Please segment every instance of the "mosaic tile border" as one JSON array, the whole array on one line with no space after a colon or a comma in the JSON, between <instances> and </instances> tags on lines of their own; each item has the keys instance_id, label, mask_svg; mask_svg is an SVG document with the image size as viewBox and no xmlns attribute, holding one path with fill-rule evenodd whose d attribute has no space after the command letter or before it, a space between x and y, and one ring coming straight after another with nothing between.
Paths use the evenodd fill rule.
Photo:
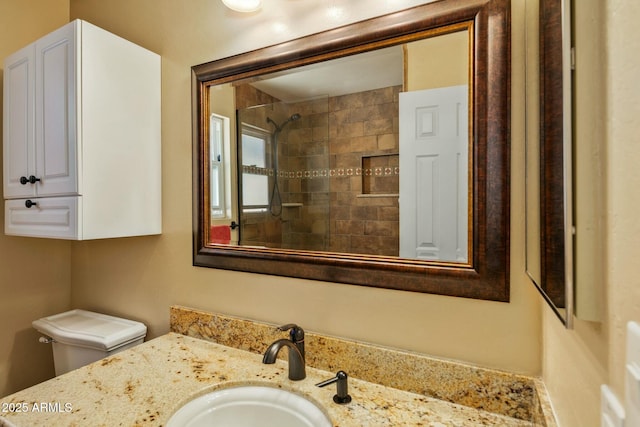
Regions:
<instances>
[{"instance_id":1,"label":"mosaic tile border","mask_svg":"<svg viewBox=\"0 0 640 427\"><path fill-rule=\"evenodd\" d=\"M556 427L544 386L538 379L431 358L423 355L385 348L368 344L315 334L307 331L306 338L307 364L316 368L331 371L344 370L354 377L375 383L436 398L442 400L531 422L533 426ZM260 354L276 339L284 335L273 325L206 312L180 306L171 306L170 311L170 327L173 332Z\"/></svg>"},{"instance_id":2,"label":"mosaic tile border","mask_svg":"<svg viewBox=\"0 0 640 427\"><path fill-rule=\"evenodd\" d=\"M313 170L285 171L278 171L278 177L288 179L308 179L332 177L355 176L396 176L400 174L399 167L354 168L321 169ZM274 169L254 166L245 166L241 167L243 173L273 177L274 175Z\"/></svg>"}]
</instances>

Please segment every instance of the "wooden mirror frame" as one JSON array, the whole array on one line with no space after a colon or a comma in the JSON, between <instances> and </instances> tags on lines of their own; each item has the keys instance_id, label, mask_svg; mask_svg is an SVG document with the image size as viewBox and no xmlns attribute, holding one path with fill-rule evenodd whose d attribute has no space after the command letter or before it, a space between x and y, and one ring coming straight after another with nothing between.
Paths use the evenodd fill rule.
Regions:
<instances>
[{"instance_id":1,"label":"wooden mirror frame","mask_svg":"<svg viewBox=\"0 0 640 427\"><path fill-rule=\"evenodd\" d=\"M199 266L383 288L498 301L509 301L510 157L510 0L442 0L337 28L268 47L192 67L193 127L193 265ZM209 87L215 85L405 42L417 34L464 22L472 22L473 42L471 47L473 132L472 214L473 218L472 259L469 264L435 263L395 257L248 247L209 243L207 116L209 101Z\"/></svg>"}]
</instances>

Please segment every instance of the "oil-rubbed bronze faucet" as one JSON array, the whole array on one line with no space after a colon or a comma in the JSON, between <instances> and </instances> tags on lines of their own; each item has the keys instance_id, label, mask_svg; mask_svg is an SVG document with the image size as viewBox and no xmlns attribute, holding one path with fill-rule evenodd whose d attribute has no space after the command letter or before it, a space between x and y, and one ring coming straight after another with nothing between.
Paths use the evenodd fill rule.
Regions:
<instances>
[{"instance_id":1,"label":"oil-rubbed bronze faucet","mask_svg":"<svg viewBox=\"0 0 640 427\"><path fill-rule=\"evenodd\" d=\"M277 328L282 331L290 330L290 339L279 339L270 345L265 352L263 359L263 364L274 364L277 356L282 347L288 347L289 379L296 381L306 378L304 339L304 330L294 324L288 324Z\"/></svg>"}]
</instances>

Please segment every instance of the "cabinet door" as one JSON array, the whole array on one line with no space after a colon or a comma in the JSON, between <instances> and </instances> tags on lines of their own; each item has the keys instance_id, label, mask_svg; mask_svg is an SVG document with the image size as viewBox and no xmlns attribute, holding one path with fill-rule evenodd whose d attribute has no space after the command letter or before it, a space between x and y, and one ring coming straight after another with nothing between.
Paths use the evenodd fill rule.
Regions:
<instances>
[{"instance_id":1,"label":"cabinet door","mask_svg":"<svg viewBox=\"0 0 640 427\"><path fill-rule=\"evenodd\" d=\"M34 46L30 45L6 58L4 64L4 100L3 109L4 113L3 136L4 142L3 146L4 198L29 197L35 195L35 185L28 183L22 184L20 179L35 174L34 131L34 83L35 79Z\"/></svg>"},{"instance_id":2,"label":"cabinet door","mask_svg":"<svg viewBox=\"0 0 640 427\"><path fill-rule=\"evenodd\" d=\"M37 184L37 193L39 197L54 195L77 194L77 144L76 109L77 73L75 23L71 23L53 32L37 41L35 50L36 60L36 119L35 132L37 177L41 179Z\"/></svg>"}]
</instances>

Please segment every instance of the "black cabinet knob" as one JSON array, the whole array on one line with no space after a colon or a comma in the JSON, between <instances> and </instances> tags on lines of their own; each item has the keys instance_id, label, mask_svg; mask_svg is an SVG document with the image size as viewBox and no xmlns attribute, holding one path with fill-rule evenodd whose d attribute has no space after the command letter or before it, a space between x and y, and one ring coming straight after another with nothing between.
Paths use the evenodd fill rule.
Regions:
<instances>
[{"instance_id":1,"label":"black cabinet knob","mask_svg":"<svg viewBox=\"0 0 640 427\"><path fill-rule=\"evenodd\" d=\"M20 180L19 180L22 185L25 185L29 183L34 184L39 181L41 180L41 179L34 176L35 175L30 175L28 178L24 176L20 177Z\"/></svg>"},{"instance_id":2,"label":"black cabinet knob","mask_svg":"<svg viewBox=\"0 0 640 427\"><path fill-rule=\"evenodd\" d=\"M25 203L26 208L30 208L37 205L37 203L31 200L26 200Z\"/></svg>"}]
</instances>

